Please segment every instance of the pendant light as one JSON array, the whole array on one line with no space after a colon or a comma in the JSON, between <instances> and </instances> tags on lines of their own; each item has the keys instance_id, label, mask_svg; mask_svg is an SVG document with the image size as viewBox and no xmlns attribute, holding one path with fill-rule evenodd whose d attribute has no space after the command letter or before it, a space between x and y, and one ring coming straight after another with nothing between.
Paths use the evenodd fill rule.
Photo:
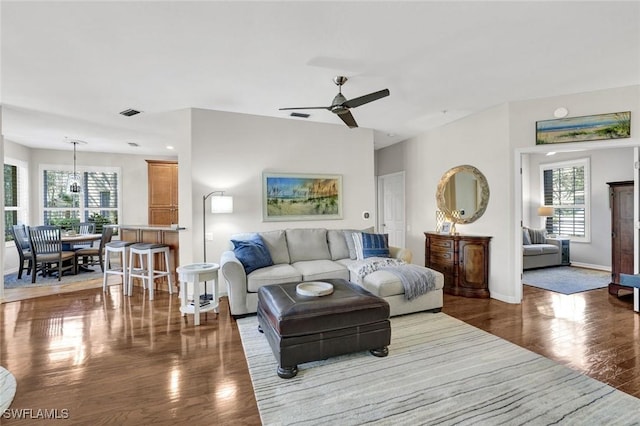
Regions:
<instances>
[{"instance_id":1,"label":"pendant light","mask_svg":"<svg viewBox=\"0 0 640 426\"><path fill-rule=\"evenodd\" d=\"M76 167L76 148L78 144L84 144L85 142L78 140L71 140L70 143L74 144L73 151L73 173L69 177L69 187L68 189L70 193L81 193L81 181L80 176L77 172Z\"/></svg>"}]
</instances>

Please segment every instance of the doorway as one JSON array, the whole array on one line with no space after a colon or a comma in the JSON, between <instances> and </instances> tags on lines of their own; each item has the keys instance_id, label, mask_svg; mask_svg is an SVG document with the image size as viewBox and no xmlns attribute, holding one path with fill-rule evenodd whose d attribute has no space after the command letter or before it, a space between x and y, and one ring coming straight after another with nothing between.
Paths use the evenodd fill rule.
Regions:
<instances>
[{"instance_id":1,"label":"doorway","mask_svg":"<svg viewBox=\"0 0 640 426\"><path fill-rule=\"evenodd\" d=\"M515 159L514 163L516 170L515 194L514 201L515 220L514 225L515 271L514 282L516 286L515 299L521 302L523 293L522 276L522 257L521 253L522 239L521 227L535 220L525 208L525 203L532 203L525 185L529 185L529 155L547 155L552 152L561 153L569 153L573 152L580 156L581 152L594 158L600 153L606 153L606 150L628 148L633 151L633 156L627 163L632 170L634 183L634 197L638 200L639 184L639 175L638 164L640 164L639 151L640 143L624 140L622 141L611 141L593 142L558 145L540 145L533 147L519 149L515 151ZM638 272L639 232L636 226L636 231L634 235L635 271ZM639 224L639 203L635 201L634 210L634 223ZM608 167L620 167L620 164L609 164ZM616 180L618 175L613 175L612 180ZM598 185L603 182L594 182ZM551 158L548 162L554 162ZM608 198L606 204L608 205Z\"/></svg>"},{"instance_id":2,"label":"doorway","mask_svg":"<svg viewBox=\"0 0 640 426\"><path fill-rule=\"evenodd\" d=\"M405 171L384 175L378 177L378 228L381 233L388 234L388 244L395 247L405 247L406 222L405 217Z\"/></svg>"}]
</instances>

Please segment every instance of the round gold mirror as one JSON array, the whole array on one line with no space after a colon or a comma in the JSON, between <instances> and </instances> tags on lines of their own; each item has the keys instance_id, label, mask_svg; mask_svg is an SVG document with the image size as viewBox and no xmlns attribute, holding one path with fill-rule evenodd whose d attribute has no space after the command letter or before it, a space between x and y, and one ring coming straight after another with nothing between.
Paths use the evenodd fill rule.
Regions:
<instances>
[{"instance_id":1,"label":"round gold mirror","mask_svg":"<svg viewBox=\"0 0 640 426\"><path fill-rule=\"evenodd\" d=\"M484 175L475 167L468 165L461 165L448 170L442 177L438 185L436 196L438 208L444 213L447 219L453 222L463 224L472 223L482 216L487 207L490 193L488 183Z\"/></svg>"}]
</instances>

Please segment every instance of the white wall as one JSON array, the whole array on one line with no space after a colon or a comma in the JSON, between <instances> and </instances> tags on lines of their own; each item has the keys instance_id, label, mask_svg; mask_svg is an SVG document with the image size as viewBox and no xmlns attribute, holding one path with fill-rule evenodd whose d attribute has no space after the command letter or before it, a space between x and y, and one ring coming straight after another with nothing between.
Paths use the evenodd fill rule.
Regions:
<instances>
[{"instance_id":1,"label":"white wall","mask_svg":"<svg viewBox=\"0 0 640 426\"><path fill-rule=\"evenodd\" d=\"M571 242L570 250L572 262L596 268L610 270L611 264L611 214L609 204L609 195L607 182L633 180L633 148L613 148L607 149L560 153L550 156L543 154L529 154L529 161L530 178L528 187L523 185L523 195L528 192L528 202L523 201L523 210L528 210L530 220L522 222L527 226L539 228L543 226L542 218L537 216L537 208L541 204L541 188L540 165L557 162L586 158L590 158L590 172L591 202L590 206L591 228L591 238L589 242Z\"/></svg>"},{"instance_id":2,"label":"white wall","mask_svg":"<svg viewBox=\"0 0 640 426\"><path fill-rule=\"evenodd\" d=\"M214 238L207 243L207 261L218 262L223 251L228 249L230 236L234 233L301 227L350 228L365 228L376 224L373 131L365 129L350 129L343 125L325 124L214 111L194 109L191 115L191 135L190 172L192 187L192 224L180 222L193 229L191 240L194 261L202 261L202 196L214 190L224 190L235 199L233 214L214 215L206 208L207 231ZM262 221L262 175L263 171L341 174L343 182L343 220L268 222ZM191 233L186 232L181 235L181 248ZM364 210L373 213L368 220L361 219ZM189 261L181 255L181 263ZM180 165L184 165L181 152Z\"/></svg>"},{"instance_id":3,"label":"white wall","mask_svg":"<svg viewBox=\"0 0 640 426\"><path fill-rule=\"evenodd\" d=\"M494 236L491 243L490 284L491 297L518 304L521 299L521 284L519 279L521 258L519 227L522 217L516 203L522 204L519 185L520 177L516 175L516 152L526 151L545 152L551 147L535 147L535 121L553 119L553 111L560 106L568 107L571 116L575 116L624 111L632 111L632 138L615 143L619 146L631 146L640 144L640 85L599 91L513 102L467 117L391 147L376 151L377 175L405 170L407 182L407 205L408 245L415 253L418 260L424 253L424 232L435 228L435 190L440 177L447 169L460 164L472 164L485 174L489 183L491 195L487 211L476 223L458 226L458 232ZM553 145L553 150L586 149L600 148L601 144L585 143ZM522 181L531 183L526 176ZM612 169L619 166L611 163Z\"/></svg>"},{"instance_id":4,"label":"white wall","mask_svg":"<svg viewBox=\"0 0 640 426\"><path fill-rule=\"evenodd\" d=\"M2 129L2 105L0 105L0 154L4 159L5 146ZM4 259L6 250L5 248L5 244L0 244L0 261L3 271L4 269ZM4 277L2 277L0 283L0 300L4 299ZM2 184L0 188L0 195L4 201L4 173L1 181L2 179ZM0 224L4 230L5 224L4 213L0 220Z\"/></svg>"},{"instance_id":5,"label":"white wall","mask_svg":"<svg viewBox=\"0 0 640 426\"><path fill-rule=\"evenodd\" d=\"M510 165L509 145L507 129L508 108L502 105L452 123L396 145L376 151L377 161L377 173L381 175L406 170L407 228L407 245L414 253L414 263L424 264L424 231L434 231L436 223L436 189L442 175L452 167L467 164L477 167L486 176L490 189L490 198L486 213L473 224L457 225L456 230L461 233L491 236L490 291L494 297L511 291L509 267L506 261L510 247L507 235L502 231L508 226L510 208L506 194L511 190L507 175Z\"/></svg>"}]
</instances>

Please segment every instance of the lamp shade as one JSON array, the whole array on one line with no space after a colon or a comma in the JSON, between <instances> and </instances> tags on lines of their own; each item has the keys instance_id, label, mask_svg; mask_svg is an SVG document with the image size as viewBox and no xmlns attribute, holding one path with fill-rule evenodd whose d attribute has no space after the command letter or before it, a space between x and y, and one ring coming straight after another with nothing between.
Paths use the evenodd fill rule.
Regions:
<instances>
[{"instance_id":1,"label":"lamp shade","mask_svg":"<svg viewBox=\"0 0 640 426\"><path fill-rule=\"evenodd\" d=\"M538 216L546 217L550 217L554 215L554 208L551 206L542 206L538 207Z\"/></svg>"},{"instance_id":2,"label":"lamp shade","mask_svg":"<svg viewBox=\"0 0 640 426\"><path fill-rule=\"evenodd\" d=\"M222 213L233 213L233 196L215 195L211 197L211 212L215 214Z\"/></svg>"}]
</instances>

